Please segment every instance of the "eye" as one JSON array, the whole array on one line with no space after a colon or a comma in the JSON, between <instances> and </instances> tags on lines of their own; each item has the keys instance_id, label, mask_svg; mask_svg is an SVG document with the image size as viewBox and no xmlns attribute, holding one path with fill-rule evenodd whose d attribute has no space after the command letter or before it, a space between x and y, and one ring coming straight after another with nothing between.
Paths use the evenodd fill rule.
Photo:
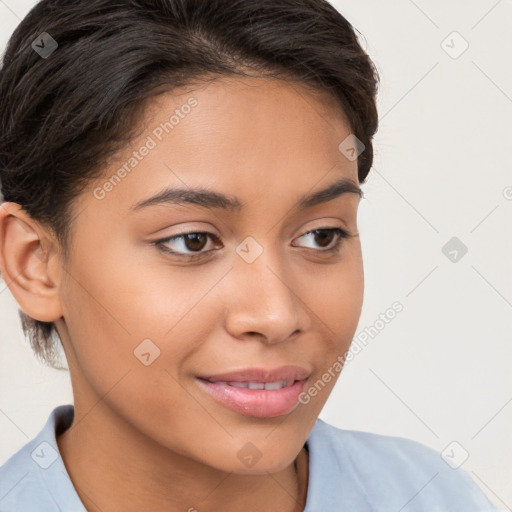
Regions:
<instances>
[{"instance_id":1,"label":"eye","mask_svg":"<svg viewBox=\"0 0 512 512\"><path fill-rule=\"evenodd\" d=\"M174 255L188 259L192 259L203 256L205 254L212 251L203 251L204 248L209 240L212 239L218 242L221 242L214 234L207 232L191 232L187 233L183 233L152 242L161 250ZM174 250L168 247L174 243ZM188 253L185 251L192 251Z\"/></svg>"},{"instance_id":2,"label":"eye","mask_svg":"<svg viewBox=\"0 0 512 512\"><path fill-rule=\"evenodd\" d=\"M177 257L190 260L202 257L212 252L216 249L204 250L210 240L220 243L219 238L214 234L207 232L191 232L187 233L182 233L152 242L160 250ZM351 236L348 232L341 228L322 228L307 232L298 239L305 238L311 243L320 245L318 252L325 253L332 253L340 251L342 240ZM309 248L317 249L317 247L310 247Z\"/></svg>"},{"instance_id":3,"label":"eye","mask_svg":"<svg viewBox=\"0 0 512 512\"><path fill-rule=\"evenodd\" d=\"M298 239L304 238L313 244L319 244L321 248L320 252L328 253L337 252L341 249L342 239L348 238L351 236L348 232L341 228L320 228L307 232ZM310 248L316 249L317 247L309 245Z\"/></svg>"}]
</instances>

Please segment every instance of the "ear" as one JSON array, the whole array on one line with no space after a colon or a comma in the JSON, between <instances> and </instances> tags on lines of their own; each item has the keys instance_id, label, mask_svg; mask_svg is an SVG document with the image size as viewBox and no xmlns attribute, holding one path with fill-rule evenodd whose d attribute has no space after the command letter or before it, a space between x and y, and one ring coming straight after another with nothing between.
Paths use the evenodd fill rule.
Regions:
<instances>
[{"instance_id":1,"label":"ear","mask_svg":"<svg viewBox=\"0 0 512 512\"><path fill-rule=\"evenodd\" d=\"M63 316L58 287L59 274L58 255L53 237L36 221L29 216L18 203L5 202L0 205L0 271L3 279L21 308L25 313L34 319L49 322L53 322Z\"/></svg>"}]
</instances>

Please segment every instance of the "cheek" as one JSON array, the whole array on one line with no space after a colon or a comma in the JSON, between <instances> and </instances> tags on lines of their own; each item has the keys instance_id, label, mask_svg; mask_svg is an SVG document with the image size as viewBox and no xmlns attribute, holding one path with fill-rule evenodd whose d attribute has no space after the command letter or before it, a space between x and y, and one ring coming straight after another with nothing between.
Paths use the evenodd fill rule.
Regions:
<instances>
[{"instance_id":1,"label":"cheek","mask_svg":"<svg viewBox=\"0 0 512 512\"><path fill-rule=\"evenodd\" d=\"M141 266L132 266L126 261L110 266L106 257L99 273L93 270L101 267L93 264L69 270L72 275L63 293L64 315L72 346L70 366L75 366L74 376L77 380L84 399L90 401L91 408L99 397L129 423L155 437L164 436L166 427L178 428L185 416L197 417L206 422L206 413L183 393L179 370L196 349L193 342L206 338L197 334L202 328L191 306L200 300L202 290L190 290L186 293L170 284L170 277L156 279L156 271L149 271ZM181 416L176 416L176 410L181 411ZM78 283L87 283L87 289ZM206 313L202 308L200 315Z\"/></svg>"},{"instance_id":2,"label":"cheek","mask_svg":"<svg viewBox=\"0 0 512 512\"><path fill-rule=\"evenodd\" d=\"M324 332L325 340L332 340L328 348L339 350L345 346L348 348L358 324L363 302L364 279L361 249L357 239L344 253L337 264L325 267L315 278L315 282L304 289L303 295L306 303Z\"/></svg>"},{"instance_id":3,"label":"cheek","mask_svg":"<svg viewBox=\"0 0 512 512\"><path fill-rule=\"evenodd\" d=\"M330 270L330 274L317 283L322 286L310 288L308 299L322 340L315 348L312 356L316 362L316 370L305 389L304 394L301 399L310 417L315 419L319 415L327 400L341 373L346 355L355 333L359 321L363 300L364 278L361 254L359 245L340 264L336 271Z\"/></svg>"},{"instance_id":4,"label":"cheek","mask_svg":"<svg viewBox=\"0 0 512 512\"><path fill-rule=\"evenodd\" d=\"M307 303L311 310L322 340L314 349L317 370L311 380L308 395L310 402L308 406L317 416L325 403L342 370L342 366L358 325L363 302L364 280L363 268L360 244L352 244L350 251L346 251L339 264L326 270L322 279L317 279L317 285L309 289Z\"/></svg>"},{"instance_id":5,"label":"cheek","mask_svg":"<svg viewBox=\"0 0 512 512\"><path fill-rule=\"evenodd\" d=\"M339 319L339 327L347 338L347 349L353 337L358 324L363 304L364 286L364 275L361 246L358 238L352 249L351 254L337 287L337 298L339 305L338 316L335 311L331 311L332 315Z\"/></svg>"},{"instance_id":6,"label":"cheek","mask_svg":"<svg viewBox=\"0 0 512 512\"><path fill-rule=\"evenodd\" d=\"M105 246L100 255L94 252L75 262L69 270L70 275L62 294L64 314L79 367L98 393L104 393L130 368L139 370L166 366L172 376L177 377L175 369L183 365L197 350L201 341L208 337L218 312L208 300L203 300L219 277L207 276L202 268L171 267L164 264L162 260L143 257L131 248L115 250L122 245L112 243ZM144 361L150 363L146 368ZM133 373L131 380L137 376Z\"/></svg>"}]
</instances>

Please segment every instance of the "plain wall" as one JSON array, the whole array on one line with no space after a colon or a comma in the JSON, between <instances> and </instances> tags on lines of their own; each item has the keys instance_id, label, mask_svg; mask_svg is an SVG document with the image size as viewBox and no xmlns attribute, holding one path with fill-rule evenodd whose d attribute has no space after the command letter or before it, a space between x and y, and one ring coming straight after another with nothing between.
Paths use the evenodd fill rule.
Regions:
<instances>
[{"instance_id":1,"label":"plain wall","mask_svg":"<svg viewBox=\"0 0 512 512\"><path fill-rule=\"evenodd\" d=\"M512 386L510 369L512 358L512 239L511 232L512 206L511 139L512 103L512 39L510 35L512 1L407 1L349 0L332 2L363 35L361 41L376 64L381 78L379 97L380 127L375 139L375 158L360 207L359 222L365 269L365 300L354 347L354 357L346 366L320 417L336 426L414 439L441 452L455 440L459 457L464 449L469 456L462 466L497 506L512 510ZM0 279L0 464L40 431L53 407L73 400L68 372L53 370L38 363L22 333L15 300ZM34 2L7 0L0 3L0 48L2 53L9 36ZM383 326L381 318L398 301L404 308ZM457 56L466 43L469 48Z\"/></svg>"}]
</instances>

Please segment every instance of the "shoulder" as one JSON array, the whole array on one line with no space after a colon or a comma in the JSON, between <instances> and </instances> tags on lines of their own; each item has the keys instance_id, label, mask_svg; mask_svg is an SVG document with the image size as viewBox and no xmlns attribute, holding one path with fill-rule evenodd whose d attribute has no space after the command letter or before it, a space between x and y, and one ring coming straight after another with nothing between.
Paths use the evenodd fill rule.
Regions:
<instances>
[{"instance_id":1,"label":"shoulder","mask_svg":"<svg viewBox=\"0 0 512 512\"><path fill-rule=\"evenodd\" d=\"M393 510L424 512L463 510L467 512L494 512L498 510L489 500L462 467L453 467L446 462L440 453L418 442L400 437L387 436L367 432L341 429L318 419L308 439L311 463L318 467L319 457L329 461L329 470L340 485L350 488L352 493L351 504L358 506L365 504L364 510L378 511ZM331 479L331 485L336 485L335 481Z\"/></svg>"},{"instance_id":2,"label":"shoulder","mask_svg":"<svg viewBox=\"0 0 512 512\"><path fill-rule=\"evenodd\" d=\"M12 512L22 510L36 510L40 512L57 512L61 510L60 504L71 495L74 500L70 479L66 478L67 473L59 452L58 446L56 442L56 430L70 424L73 416L73 407L69 405L62 405L53 410L41 431L8 459L0 468L0 512ZM69 512L83 511L83 509L72 507Z\"/></svg>"},{"instance_id":3,"label":"shoulder","mask_svg":"<svg viewBox=\"0 0 512 512\"><path fill-rule=\"evenodd\" d=\"M37 463L38 455L45 453L45 447L48 456L50 451L49 447L41 446L38 453L38 444L34 438L8 459L0 468L0 512L14 511L19 507L23 505L38 505L38 510L51 511L57 512L58 508L53 505L53 500L46 487L40 473Z\"/></svg>"}]
</instances>

